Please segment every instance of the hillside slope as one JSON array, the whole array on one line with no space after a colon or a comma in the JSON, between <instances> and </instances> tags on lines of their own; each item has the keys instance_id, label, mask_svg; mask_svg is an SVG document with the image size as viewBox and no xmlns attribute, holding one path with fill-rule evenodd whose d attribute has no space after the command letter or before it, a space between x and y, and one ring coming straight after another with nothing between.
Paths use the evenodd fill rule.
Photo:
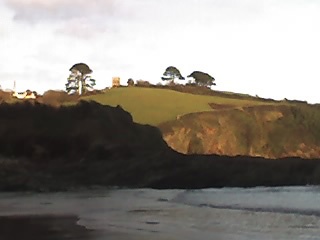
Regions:
<instances>
[{"instance_id":1,"label":"hillside slope","mask_svg":"<svg viewBox=\"0 0 320 240\"><path fill-rule=\"evenodd\" d=\"M213 111L209 104L209 103L228 104L235 106L246 106L272 104L274 103L265 102L258 99L252 98L249 99L245 98L240 99L236 97L234 99L231 94L226 94L222 95L210 90L204 94L198 93L198 87L189 88L185 87L177 91L169 89L133 87L123 87L121 88L115 88L107 90L105 93L101 94L83 97L84 100L92 100L104 105L116 106L119 105L133 116L133 120L138 123L145 124L149 124L155 126L167 121L173 120L180 116L190 113L208 111ZM193 91L199 94L190 94ZM180 92L183 90L191 92ZM213 95L206 95L210 93Z\"/></svg>"},{"instance_id":2,"label":"hillside slope","mask_svg":"<svg viewBox=\"0 0 320 240\"><path fill-rule=\"evenodd\" d=\"M184 115L177 120L164 123L159 126L168 145L179 152L189 154L195 153L202 154L214 154L234 156L238 155L257 156L261 156L267 158L278 158L292 156L307 158L320 158L320 109L309 105L276 105L254 106L239 108L214 104L211 104L214 110L210 112L195 113Z\"/></svg>"}]
</instances>

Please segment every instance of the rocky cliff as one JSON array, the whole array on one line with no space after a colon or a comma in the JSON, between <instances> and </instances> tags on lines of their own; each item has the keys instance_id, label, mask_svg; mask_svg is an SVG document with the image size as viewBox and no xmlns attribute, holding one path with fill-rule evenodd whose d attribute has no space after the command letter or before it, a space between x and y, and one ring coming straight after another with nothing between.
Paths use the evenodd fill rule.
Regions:
<instances>
[{"instance_id":1,"label":"rocky cliff","mask_svg":"<svg viewBox=\"0 0 320 240\"><path fill-rule=\"evenodd\" d=\"M177 151L182 153L189 154L195 153L200 154L214 154L234 156L238 155L255 156L261 156L267 158L298 157L307 158L320 158L320 120L319 115L320 111L317 107L304 104L300 106L285 105L266 105L237 108L232 106L212 104L213 111L185 115L174 121L165 123L159 126L168 145Z\"/></svg>"},{"instance_id":2,"label":"rocky cliff","mask_svg":"<svg viewBox=\"0 0 320 240\"><path fill-rule=\"evenodd\" d=\"M97 186L172 188L242 187L320 184L320 160L306 160L298 158L289 158L270 161L260 157L239 156L235 157L193 154L189 155L180 154L169 148L163 139L160 131L155 127L134 123L130 114L119 107L104 106L93 102L80 102L79 104L66 107L54 107L37 103L24 102L15 104L0 103L0 191L20 191L25 190L48 191L66 190ZM207 144L204 135L216 136L219 131L226 131L220 141L216 141L216 148L223 153L240 149L244 153L258 151L258 147L251 147L256 129L248 129L258 116L263 119L264 126L274 127L273 134L283 127L291 131L292 127L287 127L282 121L295 112L285 106L281 111L267 108L259 111L259 115L255 116L255 109L233 109L237 114L226 112L223 118L213 118L212 114L222 114L222 111L197 115L184 116L176 124L187 123L193 124L194 128L180 130L181 141L174 141L178 145L191 132L191 140L186 141L186 151L192 153L204 151L207 145L213 145L214 141L210 140L212 144ZM277 135L281 147L287 141L311 145L307 142L312 136L286 139ZM237 138L247 140L240 147L236 148ZM216 125L227 129L216 129L212 124L212 119L216 119ZM296 136L303 133L306 126L296 130ZM304 121L296 111L294 119L300 119L302 126ZM262 139L256 146L264 146L266 141ZM172 139L178 131L173 127ZM268 125L278 121L278 125Z\"/></svg>"}]
</instances>

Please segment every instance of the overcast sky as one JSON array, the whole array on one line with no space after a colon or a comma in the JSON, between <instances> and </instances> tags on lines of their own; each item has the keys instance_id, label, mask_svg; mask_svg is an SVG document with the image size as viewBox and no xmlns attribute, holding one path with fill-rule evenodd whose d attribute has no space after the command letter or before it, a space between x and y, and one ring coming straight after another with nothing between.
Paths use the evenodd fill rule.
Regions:
<instances>
[{"instance_id":1,"label":"overcast sky","mask_svg":"<svg viewBox=\"0 0 320 240\"><path fill-rule=\"evenodd\" d=\"M216 90L246 93L263 97L279 99L283 98L305 100L312 103L320 102L319 86L320 76L320 1L316 0L89 0L0 0L0 85L4 88L12 88L15 79L19 91L29 89L42 92L48 89L63 89L71 66L82 61L90 66L99 88L110 87L112 76L120 76L122 84L126 84L128 78L147 80L153 83L159 83L166 67L173 65L185 76L196 70L207 72L216 79Z\"/></svg>"}]
</instances>

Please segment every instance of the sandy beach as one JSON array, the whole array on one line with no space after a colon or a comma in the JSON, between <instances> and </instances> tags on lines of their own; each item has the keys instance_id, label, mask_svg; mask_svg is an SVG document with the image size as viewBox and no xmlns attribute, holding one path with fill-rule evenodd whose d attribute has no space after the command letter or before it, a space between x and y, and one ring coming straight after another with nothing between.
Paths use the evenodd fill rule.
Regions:
<instances>
[{"instance_id":1,"label":"sandy beach","mask_svg":"<svg viewBox=\"0 0 320 240\"><path fill-rule=\"evenodd\" d=\"M0 193L0 240L144 240L198 240L217 239L240 240L268 240L272 239L291 240L320 240L320 209L318 201L320 194L320 189L316 186L304 187L258 188L247 189L243 188L184 190L121 189L111 189L88 191L48 193Z\"/></svg>"}]
</instances>

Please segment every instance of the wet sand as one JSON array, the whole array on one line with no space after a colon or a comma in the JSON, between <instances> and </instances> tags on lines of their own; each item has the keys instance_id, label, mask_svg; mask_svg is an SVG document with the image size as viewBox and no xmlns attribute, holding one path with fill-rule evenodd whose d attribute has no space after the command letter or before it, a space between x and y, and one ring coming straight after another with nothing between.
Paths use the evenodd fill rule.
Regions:
<instances>
[{"instance_id":1,"label":"wet sand","mask_svg":"<svg viewBox=\"0 0 320 240\"><path fill-rule=\"evenodd\" d=\"M98 233L97 231L89 230L84 227L77 224L78 219L76 216L72 216L38 215L40 216L35 215L33 216L0 216L0 240L62 240L66 239L71 240L75 239L80 240L85 240L96 239Z\"/></svg>"}]
</instances>

